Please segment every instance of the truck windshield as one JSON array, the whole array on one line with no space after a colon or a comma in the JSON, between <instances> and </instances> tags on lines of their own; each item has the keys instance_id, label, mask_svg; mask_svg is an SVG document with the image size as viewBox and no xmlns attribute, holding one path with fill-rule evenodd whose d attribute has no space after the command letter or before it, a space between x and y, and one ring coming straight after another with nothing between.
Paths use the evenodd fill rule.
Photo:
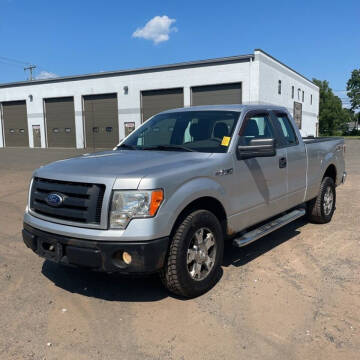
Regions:
<instances>
[{"instance_id":1,"label":"truck windshield","mask_svg":"<svg viewBox=\"0 0 360 360\"><path fill-rule=\"evenodd\" d=\"M240 114L241 113L233 111L185 111L183 112L175 112L160 114L155 116L149 120L140 128L132 133L117 149L149 150L176 151L191 151L215 153L226 153Z\"/></svg>"}]
</instances>

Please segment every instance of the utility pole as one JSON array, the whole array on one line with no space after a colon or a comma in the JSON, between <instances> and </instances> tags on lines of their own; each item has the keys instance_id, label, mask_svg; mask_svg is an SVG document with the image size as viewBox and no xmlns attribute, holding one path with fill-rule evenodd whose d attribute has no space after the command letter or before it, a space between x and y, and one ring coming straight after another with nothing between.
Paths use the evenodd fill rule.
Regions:
<instances>
[{"instance_id":1,"label":"utility pole","mask_svg":"<svg viewBox=\"0 0 360 360\"><path fill-rule=\"evenodd\" d=\"M24 71L29 70L30 74L30 78L29 79L30 81L33 80L33 71L36 67L36 65L29 65L28 67L24 67Z\"/></svg>"}]
</instances>

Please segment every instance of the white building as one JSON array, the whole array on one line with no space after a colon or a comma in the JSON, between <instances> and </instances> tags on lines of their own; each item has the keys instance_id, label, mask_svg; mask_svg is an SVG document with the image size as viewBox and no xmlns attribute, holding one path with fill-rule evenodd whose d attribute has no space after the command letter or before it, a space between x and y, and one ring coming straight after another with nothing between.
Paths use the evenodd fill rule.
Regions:
<instances>
[{"instance_id":1,"label":"white building","mask_svg":"<svg viewBox=\"0 0 360 360\"><path fill-rule=\"evenodd\" d=\"M8 146L41 147L112 147L130 131L152 115L166 109L185 106L212 104L249 103L284 105L294 116L303 136L317 135L319 104L319 88L308 79L261 50L255 50L253 54L136 69L50 79L0 84L0 147Z\"/></svg>"}]
</instances>

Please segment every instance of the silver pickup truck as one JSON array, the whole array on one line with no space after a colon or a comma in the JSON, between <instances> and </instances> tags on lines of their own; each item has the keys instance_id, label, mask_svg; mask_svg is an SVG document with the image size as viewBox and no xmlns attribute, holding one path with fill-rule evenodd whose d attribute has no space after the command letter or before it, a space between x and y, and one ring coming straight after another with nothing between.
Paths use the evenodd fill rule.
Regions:
<instances>
[{"instance_id":1,"label":"silver pickup truck","mask_svg":"<svg viewBox=\"0 0 360 360\"><path fill-rule=\"evenodd\" d=\"M80 266L107 272L136 273L158 272L165 286L171 291L186 297L198 296L211 288L216 282L222 261L225 240L231 240L234 246L241 247L306 214L311 222L329 223L335 210L336 186L344 182L346 177L344 158L345 145L343 138L315 138L303 139L286 108L263 105L225 105L183 108L163 112L151 118L121 142L114 150L85 155L52 163L36 170L32 178L24 220L23 238L26 245L40 256L62 264Z\"/></svg>"}]
</instances>

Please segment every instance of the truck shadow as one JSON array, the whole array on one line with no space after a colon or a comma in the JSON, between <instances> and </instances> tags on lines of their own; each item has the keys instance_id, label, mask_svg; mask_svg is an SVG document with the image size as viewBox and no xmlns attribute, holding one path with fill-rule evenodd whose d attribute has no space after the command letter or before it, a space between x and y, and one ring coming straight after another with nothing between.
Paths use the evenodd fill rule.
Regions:
<instances>
[{"instance_id":1,"label":"truck shadow","mask_svg":"<svg viewBox=\"0 0 360 360\"><path fill-rule=\"evenodd\" d=\"M149 275L145 277L136 277L124 276L117 274L109 274L89 271L85 269L68 267L57 264L47 260L43 262L42 274L59 287L67 291L90 297L97 298L108 301L137 302L147 302L158 301L167 297L170 295L163 286L157 275Z\"/></svg>"},{"instance_id":2,"label":"truck shadow","mask_svg":"<svg viewBox=\"0 0 360 360\"><path fill-rule=\"evenodd\" d=\"M182 300L187 300L187 299L175 296L167 291L156 274L144 277L126 276L115 274L107 274L88 271L85 269L62 266L47 260L43 262L42 274L59 287L67 291L90 297L97 298L108 301L135 302L149 302L158 301L170 296ZM233 266L238 267L243 266L260 256L289 240L297 236L300 232L298 229L308 223L305 219L299 219L243 248L237 248L233 247L230 241L225 244L224 258L223 263L223 267ZM218 282L221 278L223 273L222 268L218 274Z\"/></svg>"},{"instance_id":3,"label":"truck shadow","mask_svg":"<svg viewBox=\"0 0 360 360\"><path fill-rule=\"evenodd\" d=\"M223 265L224 267L232 266L239 267L245 265L260 256L300 234L299 228L301 228L309 222L305 218L301 218L281 228L258 240L242 248L233 247L231 241L225 243Z\"/></svg>"}]
</instances>

